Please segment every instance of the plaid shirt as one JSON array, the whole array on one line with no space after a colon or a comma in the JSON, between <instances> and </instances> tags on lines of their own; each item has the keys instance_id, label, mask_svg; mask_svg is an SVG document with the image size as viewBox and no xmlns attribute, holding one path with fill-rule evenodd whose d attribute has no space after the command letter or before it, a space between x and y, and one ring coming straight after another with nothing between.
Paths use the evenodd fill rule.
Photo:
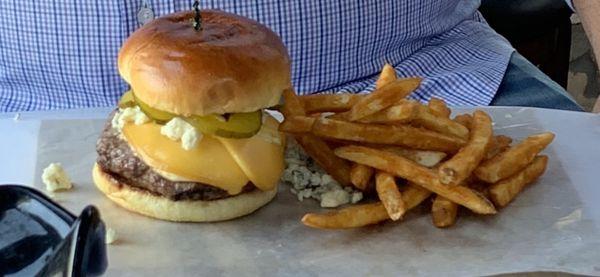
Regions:
<instances>
[{"instance_id":1,"label":"plaid shirt","mask_svg":"<svg viewBox=\"0 0 600 277\"><path fill-rule=\"evenodd\" d=\"M426 80L412 97L424 102L432 96L444 98L452 105L488 105L493 97L503 76L513 49L508 42L493 31L485 22L477 11L479 0L383 0L367 4L363 1L292 0L288 1L266 0L243 1L225 0L201 1L202 8L220 9L252 18L268 26L281 36L289 51L292 61L293 84L299 93L330 92L364 92L372 90L379 71L386 61L394 65L399 76L423 76ZM118 75L116 63L119 48L126 38L140 26L136 15L144 3L158 16L190 8L192 0L122 0L100 1L46 0L33 1L1 0L0 5L0 111L20 111L105 106L113 106L128 86Z\"/></svg>"}]
</instances>

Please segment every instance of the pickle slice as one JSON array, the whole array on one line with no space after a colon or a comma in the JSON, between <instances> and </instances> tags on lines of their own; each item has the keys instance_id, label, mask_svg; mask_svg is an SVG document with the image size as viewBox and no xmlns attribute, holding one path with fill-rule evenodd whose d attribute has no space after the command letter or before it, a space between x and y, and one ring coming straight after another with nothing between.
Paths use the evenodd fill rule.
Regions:
<instances>
[{"instance_id":1,"label":"pickle slice","mask_svg":"<svg viewBox=\"0 0 600 277\"><path fill-rule=\"evenodd\" d=\"M177 116L177 115L164 111L156 109L148 105L141 101L132 93L135 102L140 108L147 116L155 121L160 124L164 124L171 120L172 119Z\"/></svg>"},{"instance_id":2,"label":"pickle slice","mask_svg":"<svg viewBox=\"0 0 600 277\"><path fill-rule=\"evenodd\" d=\"M124 108L131 107L135 106L136 104L133 93L131 90L130 90L121 96L121 97L118 103L118 107L120 108Z\"/></svg>"},{"instance_id":3,"label":"pickle slice","mask_svg":"<svg viewBox=\"0 0 600 277\"><path fill-rule=\"evenodd\" d=\"M192 125L200 132L204 134L209 134L227 138L246 138L254 136L260 130L262 123L262 111L258 111L245 113L234 113L226 115L215 115L200 116L194 115L187 117L181 117L186 121ZM129 92L134 101L147 116L159 124L164 124L177 116L176 114L156 109L146 104L135 97L135 94L130 91Z\"/></svg>"},{"instance_id":4,"label":"pickle slice","mask_svg":"<svg viewBox=\"0 0 600 277\"><path fill-rule=\"evenodd\" d=\"M184 119L196 128L200 132L208 134L213 134L217 136L228 138L246 138L254 136L260 129L262 124L262 111L258 111L245 113L235 113L231 114L224 120L222 115L195 116L191 116Z\"/></svg>"}]
</instances>

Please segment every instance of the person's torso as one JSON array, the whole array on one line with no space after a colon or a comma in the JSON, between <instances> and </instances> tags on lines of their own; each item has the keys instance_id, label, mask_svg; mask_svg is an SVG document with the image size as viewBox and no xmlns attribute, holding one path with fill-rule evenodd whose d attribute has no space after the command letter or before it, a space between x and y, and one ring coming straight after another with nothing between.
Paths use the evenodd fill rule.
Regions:
<instances>
[{"instance_id":1,"label":"person's torso","mask_svg":"<svg viewBox=\"0 0 600 277\"><path fill-rule=\"evenodd\" d=\"M118 75L116 61L119 48L128 35L139 27L138 13L142 7L148 7L156 16L191 8L192 1L129 0L123 1L69 1L42 0L34 2L0 1L0 107L1 111L47 109L113 105L117 99L128 87ZM464 0L392 0L367 2L346 0L330 1L289 1L267 0L245 1L217 0L200 2L204 9L220 9L252 18L268 26L281 36L288 49L292 61L293 83L298 92L307 93L329 90L371 77L378 72L385 62L396 64L408 58L438 35L446 32L466 20L473 20L480 1Z\"/></svg>"}]
</instances>

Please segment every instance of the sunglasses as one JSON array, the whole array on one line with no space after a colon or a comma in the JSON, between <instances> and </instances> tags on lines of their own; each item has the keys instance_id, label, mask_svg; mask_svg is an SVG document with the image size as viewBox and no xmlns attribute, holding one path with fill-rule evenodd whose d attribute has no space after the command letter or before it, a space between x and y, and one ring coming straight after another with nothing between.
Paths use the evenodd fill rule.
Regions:
<instances>
[{"instance_id":1,"label":"sunglasses","mask_svg":"<svg viewBox=\"0 0 600 277\"><path fill-rule=\"evenodd\" d=\"M105 239L105 226L100 217L99 211L93 206L86 206L78 218L37 190L28 187L17 185L0 185L0 276L92 276L101 275L107 268L107 261Z\"/></svg>"}]
</instances>

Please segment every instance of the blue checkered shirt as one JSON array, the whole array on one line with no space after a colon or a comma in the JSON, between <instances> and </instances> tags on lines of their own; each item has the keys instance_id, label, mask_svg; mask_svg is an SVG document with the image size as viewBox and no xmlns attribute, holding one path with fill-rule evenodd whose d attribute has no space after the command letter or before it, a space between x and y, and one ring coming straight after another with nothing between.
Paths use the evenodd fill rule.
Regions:
<instances>
[{"instance_id":1,"label":"blue checkered shirt","mask_svg":"<svg viewBox=\"0 0 600 277\"><path fill-rule=\"evenodd\" d=\"M220 9L252 18L268 26L281 36L289 51L292 61L293 84L299 93L329 92L366 92L372 90L379 71L386 62L393 64L399 76L423 76L426 80L412 97L424 101L434 96L443 98L452 105L486 105L490 103L501 81L513 49L507 41L493 31L485 22L477 11L479 0L398 0L366 1L292 0L288 1L268 0L239 1L231 0L201 1L202 7ZM142 6L146 5L158 16L191 8L192 0L119 0L103 1L45 0L31 1L1 0L0 5L0 111L22 111L104 106L113 106L128 86L118 75L116 63L119 48L125 39L140 26L136 15Z\"/></svg>"}]
</instances>

